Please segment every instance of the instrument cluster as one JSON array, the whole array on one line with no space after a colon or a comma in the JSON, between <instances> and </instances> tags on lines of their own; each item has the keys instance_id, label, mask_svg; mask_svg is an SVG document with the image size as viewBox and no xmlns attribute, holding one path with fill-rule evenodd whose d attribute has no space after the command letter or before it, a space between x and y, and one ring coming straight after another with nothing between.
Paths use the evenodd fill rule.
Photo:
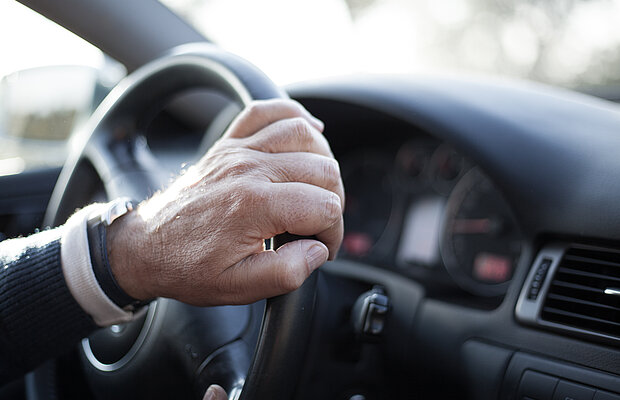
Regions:
<instances>
[{"instance_id":1,"label":"instrument cluster","mask_svg":"<svg viewBox=\"0 0 620 400\"><path fill-rule=\"evenodd\" d=\"M482 297L496 297L504 294L515 270L522 249L523 241L518 224L509 204L495 185L481 169L448 144L423 139L406 142L393 148L375 148L357 149L339 159L346 191L345 230L341 256L393 269L408 276L459 287L470 294Z\"/></svg>"}]
</instances>

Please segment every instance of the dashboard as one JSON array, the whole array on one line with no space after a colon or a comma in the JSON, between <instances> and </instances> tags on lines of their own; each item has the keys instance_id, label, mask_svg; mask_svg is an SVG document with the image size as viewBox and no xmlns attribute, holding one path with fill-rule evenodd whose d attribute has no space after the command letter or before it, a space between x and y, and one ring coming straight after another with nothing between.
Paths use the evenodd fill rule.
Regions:
<instances>
[{"instance_id":1,"label":"dashboard","mask_svg":"<svg viewBox=\"0 0 620 400\"><path fill-rule=\"evenodd\" d=\"M450 145L436 140L415 138L392 146L355 149L344 155L340 162L347 196L345 211L345 233L341 257L378 263L384 267L427 283L428 288L447 293L454 285L470 296L489 297L503 296L506 290L519 260L523 238L511 208L497 188L481 169ZM461 297L457 291L451 290L455 298Z\"/></svg>"},{"instance_id":2,"label":"dashboard","mask_svg":"<svg viewBox=\"0 0 620 400\"><path fill-rule=\"evenodd\" d=\"M294 85L289 92L326 123L326 134L340 163L346 190L345 235L341 257L352 261L351 265L329 268L340 274L380 282L393 297L392 323L396 332L387 332L384 353L404 369L401 378L408 383L401 393L418 393L419 398L449 398L466 393L469 398L502 399L579 397L577 393L586 393L586 398L616 398L620 392L619 310L617 300L610 295L620 280L618 251L620 242L620 209L616 204L620 194L620 160L616 155L620 144L620 110L617 105L579 94L532 83L487 78L393 77L356 77Z\"/></svg>"},{"instance_id":3,"label":"dashboard","mask_svg":"<svg viewBox=\"0 0 620 400\"><path fill-rule=\"evenodd\" d=\"M620 142L620 109L614 104L575 93L531 83L473 78L356 77L292 85L288 93L326 123L325 133L340 164L346 191L345 235L338 259L322 268L329 274L355 283L355 288L338 284L325 294L329 299L323 324L333 323L313 346L316 365L307 398L325 396L325 390L341 390L387 384L395 397L417 392L419 398L452 398L465 392L468 398L494 399L549 398L565 386L607 399L620 394L620 337L617 298L612 294L620 285L620 212L620 158L616 157ZM368 348L358 360L344 359L323 350L347 340L340 335L355 298L346 297L380 286L392 300L384 339ZM204 148L203 128L179 138L178 151L173 151L165 134L171 127L160 122L160 136L150 134L149 145L153 154L173 167L196 155L186 149ZM543 396L529 391L543 383L553 386ZM227 122L208 127L209 132L221 133ZM359 383L360 375L369 379L364 385Z\"/></svg>"}]
</instances>

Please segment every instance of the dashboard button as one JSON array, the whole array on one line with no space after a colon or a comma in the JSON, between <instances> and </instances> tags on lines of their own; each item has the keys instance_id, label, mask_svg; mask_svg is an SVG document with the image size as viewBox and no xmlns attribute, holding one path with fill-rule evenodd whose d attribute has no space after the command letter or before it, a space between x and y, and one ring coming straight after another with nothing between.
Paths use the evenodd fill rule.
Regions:
<instances>
[{"instance_id":1,"label":"dashboard button","mask_svg":"<svg viewBox=\"0 0 620 400\"><path fill-rule=\"evenodd\" d=\"M598 390L595 394L593 400L620 400L620 395L608 392L606 392Z\"/></svg>"},{"instance_id":2,"label":"dashboard button","mask_svg":"<svg viewBox=\"0 0 620 400\"><path fill-rule=\"evenodd\" d=\"M533 371L527 370L523 375L519 386L518 399L523 399L527 398L535 400L551 400L554 392L554 390L559 381L559 379Z\"/></svg>"},{"instance_id":3,"label":"dashboard button","mask_svg":"<svg viewBox=\"0 0 620 400\"><path fill-rule=\"evenodd\" d=\"M528 296L528 300L535 300L538 296L541 286L544 281L551 266L551 259L543 259L541 263L538 267L535 275L530 285Z\"/></svg>"},{"instance_id":4,"label":"dashboard button","mask_svg":"<svg viewBox=\"0 0 620 400\"><path fill-rule=\"evenodd\" d=\"M556 388L553 398L553 400L592 400L595 393L595 389L583 385L575 384L570 382L564 381L560 381Z\"/></svg>"}]
</instances>

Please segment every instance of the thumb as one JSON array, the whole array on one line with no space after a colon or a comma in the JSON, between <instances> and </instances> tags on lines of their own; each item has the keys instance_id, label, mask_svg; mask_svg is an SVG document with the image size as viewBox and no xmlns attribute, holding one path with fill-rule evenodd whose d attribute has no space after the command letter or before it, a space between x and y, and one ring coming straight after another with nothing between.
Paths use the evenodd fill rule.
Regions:
<instances>
[{"instance_id":1,"label":"thumb","mask_svg":"<svg viewBox=\"0 0 620 400\"><path fill-rule=\"evenodd\" d=\"M258 253L248 257L224 271L224 274L230 274L223 281L234 285L230 292L239 294L235 301L239 303L246 303L290 292L300 287L308 276L316 269L328 260L329 252L327 248L321 241L306 239L286 243L275 251L271 250Z\"/></svg>"},{"instance_id":2,"label":"thumb","mask_svg":"<svg viewBox=\"0 0 620 400\"><path fill-rule=\"evenodd\" d=\"M209 387L206 392L204 396L203 400L228 400L228 397L226 393L223 388L218 385L213 384Z\"/></svg>"}]
</instances>

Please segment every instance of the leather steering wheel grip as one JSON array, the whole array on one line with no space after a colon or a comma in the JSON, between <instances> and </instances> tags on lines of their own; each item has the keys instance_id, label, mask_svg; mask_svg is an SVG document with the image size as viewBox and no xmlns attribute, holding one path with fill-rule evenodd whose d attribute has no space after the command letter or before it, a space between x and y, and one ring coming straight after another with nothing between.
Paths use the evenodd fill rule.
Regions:
<instances>
[{"instance_id":1,"label":"leather steering wheel grip","mask_svg":"<svg viewBox=\"0 0 620 400\"><path fill-rule=\"evenodd\" d=\"M240 398L242 400L269 399L292 399L295 394L304 365L307 346L310 340L313 317L316 303L318 277L319 271L315 270L298 289L290 293L274 297L267 300L261 330L253 359ZM274 247L278 247L288 241L296 239L294 235L284 234L274 238Z\"/></svg>"}]
</instances>

